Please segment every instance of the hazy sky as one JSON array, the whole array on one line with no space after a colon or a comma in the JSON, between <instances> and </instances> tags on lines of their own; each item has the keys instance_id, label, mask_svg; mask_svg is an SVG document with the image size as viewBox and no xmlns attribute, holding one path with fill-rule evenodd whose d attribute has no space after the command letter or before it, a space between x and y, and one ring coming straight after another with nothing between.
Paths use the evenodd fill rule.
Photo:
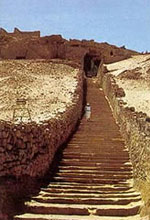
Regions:
<instances>
[{"instance_id":1,"label":"hazy sky","mask_svg":"<svg viewBox=\"0 0 150 220\"><path fill-rule=\"evenodd\" d=\"M128 48L140 51L150 51L150 0L0 0L0 26L11 32L13 31L14 27L18 27L21 30L40 30L42 35L60 34L67 39L93 39L99 42L106 42L120 46L124 45Z\"/></svg>"}]
</instances>

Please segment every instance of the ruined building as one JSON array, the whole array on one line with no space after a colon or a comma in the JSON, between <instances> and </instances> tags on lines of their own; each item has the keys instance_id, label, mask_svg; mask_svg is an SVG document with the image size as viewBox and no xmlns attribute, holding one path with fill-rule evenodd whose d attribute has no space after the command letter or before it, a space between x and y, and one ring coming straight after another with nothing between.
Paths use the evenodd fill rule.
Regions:
<instances>
[{"instance_id":1,"label":"ruined building","mask_svg":"<svg viewBox=\"0 0 150 220\"><path fill-rule=\"evenodd\" d=\"M98 43L93 40L83 40L81 41L73 39L68 40L64 39L61 35L55 35L40 37L40 31L30 32L23 32L16 28L15 28L13 33L9 33L5 30L1 28L0 31L0 58L3 59L52 59L57 58L61 59L70 60L82 64L83 68L89 76L93 72L97 70L100 63L103 60L104 63L110 63L128 58L133 54L137 53L134 51L128 50L123 47L117 47L113 45L106 43Z\"/></svg>"}]
</instances>

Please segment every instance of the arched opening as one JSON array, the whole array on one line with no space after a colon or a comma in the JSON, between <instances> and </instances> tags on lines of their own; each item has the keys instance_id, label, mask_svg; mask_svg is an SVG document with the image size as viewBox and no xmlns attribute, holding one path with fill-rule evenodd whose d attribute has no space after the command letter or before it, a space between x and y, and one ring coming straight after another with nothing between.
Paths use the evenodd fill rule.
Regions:
<instances>
[{"instance_id":1,"label":"arched opening","mask_svg":"<svg viewBox=\"0 0 150 220\"><path fill-rule=\"evenodd\" d=\"M96 57L91 55L87 53L84 57L84 68L83 66L86 76L88 77L92 77L97 75L98 68L101 61L100 59L96 58Z\"/></svg>"},{"instance_id":2,"label":"arched opening","mask_svg":"<svg viewBox=\"0 0 150 220\"><path fill-rule=\"evenodd\" d=\"M111 51L110 54L110 56L113 56L113 51Z\"/></svg>"},{"instance_id":3,"label":"arched opening","mask_svg":"<svg viewBox=\"0 0 150 220\"><path fill-rule=\"evenodd\" d=\"M88 54L87 53L84 57L84 70L87 76L90 71L91 69L91 63L92 57Z\"/></svg>"},{"instance_id":4,"label":"arched opening","mask_svg":"<svg viewBox=\"0 0 150 220\"><path fill-rule=\"evenodd\" d=\"M100 59L96 59L96 58L92 61L94 61L94 64L92 69L93 75L93 76L97 76L98 69L101 61Z\"/></svg>"}]
</instances>

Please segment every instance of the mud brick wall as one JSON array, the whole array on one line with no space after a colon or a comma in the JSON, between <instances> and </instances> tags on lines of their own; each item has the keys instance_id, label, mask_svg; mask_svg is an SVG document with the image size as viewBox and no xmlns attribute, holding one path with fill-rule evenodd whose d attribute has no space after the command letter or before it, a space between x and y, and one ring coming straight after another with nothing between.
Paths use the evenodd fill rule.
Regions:
<instances>
[{"instance_id":1,"label":"mud brick wall","mask_svg":"<svg viewBox=\"0 0 150 220\"><path fill-rule=\"evenodd\" d=\"M120 128L122 135L125 139L127 146L129 150L131 161L133 165L134 177L135 179L139 179L145 181L150 182L150 124L149 119L145 113L141 112L136 112L134 108L135 107L128 107L127 104L122 99L125 95L125 94L122 88L119 88L115 81L115 80L112 75L107 72L105 66L101 65L99 69L97 82L103 89L106 96L107 97L113 112L113 114Z\"/></svg>"},{"instance_id":2,"label":"mud brick wall","mask_svg":"<svg viewBox=\"0 0 150 220\"><path fill-rule=\"evenodd\" d=\"M57 58L75 61L81 64L84 60L85 55L88 54L92 57L94 57L98 60L103 59L105 63L110 63L128 58L132 55L138 53L132 50L128 50L123 47L117 47L113 45L109 45L108 43L98 43L93 40L82 40L82 41L74 39L70 39L69 41L65 39L60 35L55 35L40 37L40 31L24 32L21 31L17 28L15 28L13 33L9 33L1 27L0 30L0 58L3 59L53 59Z\"/></svg>"},{"instance_id":3,"label":"mud brick wall","mask_svg":"<svg viewBox=\"0 0 150 220\"><path fill-rule=\"evenodd\" d=\"M11 175L17 177L21 176L26 175L33 177L42 177L48 169L53 160L55 153L61 144L62 145L66 140L73 131L80 117L82 112L83 90L83 72L79 70L78 77L78 84L74 96L72 103L64 113L57 115L57 119L52 119L44 121L38 125L35 121L27 124L14 124L10 122L4 121L0 121L0 176L6 176Z\"/></svg>"},{"instance_id":4,"label":"mud brick wall","mask_svg":"<svg viewBox=\"0 0 150 220\"><path fill-rule=\"evenodd\" d=\"M5 30L6 29L0 28L0 35L7 36L17 37L21 37L24 38L22 37L39 38L40 36L40 31L34 31L30 32L28 31L24 32L23 30L23 32L18 29L19 28L14 28L14 32L10 33Z\"/></svg>"}]
</instances>

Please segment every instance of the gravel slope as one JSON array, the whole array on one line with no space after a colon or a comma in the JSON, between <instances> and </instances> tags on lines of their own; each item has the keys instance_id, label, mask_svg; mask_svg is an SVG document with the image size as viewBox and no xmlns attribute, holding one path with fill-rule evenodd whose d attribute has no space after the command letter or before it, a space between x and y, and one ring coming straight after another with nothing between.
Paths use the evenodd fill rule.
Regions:
<instances>
[{"instance_id":1,"label":"gravel slope","mask_svg":"<svg viewBox=\"0 0 150 220\"><path fill-rule=\"evenodd\" d=\"M12 121L13 117L14 109L16 110L14 118L15 122L20 122L20 118L16 116L21 115L28 117L22 117L22 121L26 122L30 119L27 111L28 109L31 116L31 120L38 122L52 118L56 117L58 113L64 112L68 106L72 104L72 100L74 92L76 88L77 82L77 74L78 70L66 65L62 64L58 64L50 62L39 61L39 62L31 60L27 61L8 60L10 61L0 61L0 120ZM17 100L26 100L26 105L16 103Z\"/></svg>"}]
</instances>

